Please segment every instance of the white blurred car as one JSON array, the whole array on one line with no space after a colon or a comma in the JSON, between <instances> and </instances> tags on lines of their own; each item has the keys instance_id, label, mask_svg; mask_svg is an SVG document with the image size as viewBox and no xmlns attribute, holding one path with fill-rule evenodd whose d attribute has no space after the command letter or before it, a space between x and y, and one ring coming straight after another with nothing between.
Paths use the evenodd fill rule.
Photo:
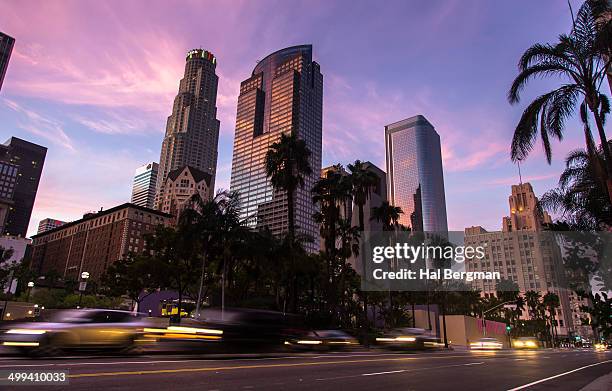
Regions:
<instances>
[{"instance_id":1,"label":"white blurred car","mask_svg":"<svg viewBox=\"0 0 612 391\"><path fill-rule=\"evenodd\" d=\"M473 350L498 350L502 349L503 345L501 342L500 342L495 338L482 338L478 340L478 341L470 343L470 349Z\"/></svg>"}]
</instances>

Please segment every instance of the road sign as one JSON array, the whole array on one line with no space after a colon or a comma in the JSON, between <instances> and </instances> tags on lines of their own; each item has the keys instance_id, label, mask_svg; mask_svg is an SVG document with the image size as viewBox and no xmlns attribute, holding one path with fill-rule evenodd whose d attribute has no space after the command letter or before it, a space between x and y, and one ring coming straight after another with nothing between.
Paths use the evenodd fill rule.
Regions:
<instances>
[{"instance_id":1,"label":"road sign","mask_svg":"<svg viewBox=\"0 0 612 391\"><path fill-rule=\"evenodd\" d=\"M81 281L79 285L79 289L77 290L81 291L81 292L86 290L87 282L85 281Z\"/></svg>"}]
</instances>

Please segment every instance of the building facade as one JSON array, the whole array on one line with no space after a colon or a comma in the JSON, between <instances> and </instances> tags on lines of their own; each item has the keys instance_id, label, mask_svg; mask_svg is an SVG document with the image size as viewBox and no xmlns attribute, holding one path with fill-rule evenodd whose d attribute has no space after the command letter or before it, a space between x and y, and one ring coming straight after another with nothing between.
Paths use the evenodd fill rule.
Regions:
<instances>
[{"instance_id":1,"label":"building facade","mask_svg":"<svg viewBox=\"0 0 612 391\"><path fill-rule=\"evenodd\" d=\"M46 155L47 148L15 137L12 137L3 144L0 144L0 162L10 164L16 166L17 170L17 179L14 186L12 204L9 208L5 221L4 229L3 233L10 235L26 237L26 235L34 204Z\"/></svg>"},{"instance_id":2,"label":"building facade","mask_svg":"<svg viewBox=\"0 0 612 391\"><path fill-rule=\"evenodd\" d=\"M212 178L210 174L189 166L186 166L170 171L160 189L158 200L159 204L156 209L173 216L173 222L176 223L181 213L188 205L193 196L197 194L202 200L207 201L213 198L213 189L211 188Z\"/></svg>"},{"instance_id":3,"label":"building facade","mask_svg":"<svg viewBox=\"0 0 612 391\"><path fill-rule=\"evenodd\" d=\"M169 172L188 165L209 174L212 178L211 187L214 188L217 162L219 130L220 122L216 119L217 111L216 103L217 95L218 77L215 72L217 62L215 56L207 50L195 49L187 53L184 75L180 82L179 91L174 100L172 114L168 117L165 136L162 145L157 183L158 191Z\"/></svg>"},{"instance_id":4,"label":"building facade","mask_svg":"<svg viewBox=\"0 0 612 391\"><path fill-rule=\"evenodd\" d=\"M4 264L0 263L0 268L4 265L22 262L27 256L31 248L31 239L18 236L4 235L0 237L0 248L7 250L11 250L12 252L11 256L6 260ZM10 275L8 276L6 284L2 288L4 293L15 293L17 285L17 279Z\"/></svg>"},{"instance_id":5,"label":"building facade","mask_svg":"<svg viewBox=\"0 0 612 391\"><path fill-rule=\"evenodd\" d=\"M4 233L4 225L9 211L13 204L13 198L18 176L18 167L14 164L0 161L0 234Z\"/></svg>"},{"instance_id":6,"label":"building facade","mask_svg":"<svg viewBox=\"0 0 612 391\"><path fill-rule=\"evenodd\" d=\"M43 275L53 270L66 279L78 280L81 273L85 271L90 273L90 279L97 280L110 264L120 259L130 252L141 253L145 249L144 235L154 232L156 226L169 224L171 216L158 211L126 203L113 208L95 213L88 213L82 219L67 223L59 227L32 237L32 268Z\"/></svg>"},{"instance_id":7,"label":"building facade","mask_svg":"<svg viewBox=\"0 0 612 391\"><path fill-rule=\"evenodd\" d=\"M528 291L539 291L542 296L548 292L553 292L560 297L560 307L556 315L557 323L557 334L561 336L576 335L590 335L590 330L582 325L581 318L589 316L580 311L580 305L586 304L565 286L565 269L560 248L552 236L543 232L543 225L551 222L550 216L537 207L538 200L529 182L512 186L512 193L509 198L510 215L502 218L502 232L489 232L479 226L466 228L464 242L466 246L481 246L485 248L485 258L480 260L476 259L466 259L465 266L467 272L486 271L499 271L501 278L513 281L523 295ZM481 291L481 296L496 296L497 286L496 280L475 280L471 283L473 288ZM529 319L529 314L524 310L523 319Z\"/></svg>"},{"instance_id":8,"label":"building facade","mask_svg":"<svg viewBox=\"0 0 612 391\"><path fill-rule=\"evenodd\" d=\"M258 62L250 77L241 83L238 101L230 190L238 192L242 210L241 218L251 227L267 227L275 234L280 235L288 230L288 216L286 194L274 191L266 175L265 157L270 145L278 141L283 133L293 133L305 142L311 153L310 160L312 174L306 177L304 187L295 192L295 221L297 231L316 240L306 246L309 251L318 251L318 226L311 216L317 211L312 202L311 189L320 176L322 144L323 77L318 63L312 60L312 45L301 45L283 49L273 53Z\"/></svg>"},{"instance_id":9,"label":"building facade","mask_svg":"<svg viewBox=\"0 0 612 391\"><path fill-rule=\"evenodd\" d=\"M3 82L7 71L9 62L14 44L15 43L15 39L1 32L0 33L0 91L2 88Z\"/></svg>"},{"instance_id":10,"label":"building facade","mask_svg":"<svg viewBox=\"0 0 612 391\"><path fill-rule=\"evenodd\" d=\"M401 208L403 212L398 223L410 227L414 231L443 233L448 232L440 138L432 125L421 114L413 117L385 126L386 162L387 174L387 193L390 204Z\"/></svg>"},{"instance_id":11,"label":"building facade","mask_svg":"<svg viewBox=\"0 0 612 391\"><path fill-rule=\"evenodd\" d=\"M131 203L140 206L148 208L154 208L155 202L155 198L159 165L155 162L150 162L136 169L135 171L132 190Z\"/></svg>"},{"instance_id":12,"label":"building facade","mask_svg":"<svg viewBox=\"0 0 612 391\"><path fill-rule=\"evenodd\" d=\"M41 220L38 227L37 234L40 234L59 227L65 224L66 224L66 222L54 219L48 218L44 218L46 219Z\"/></svg>"}]
</instances>

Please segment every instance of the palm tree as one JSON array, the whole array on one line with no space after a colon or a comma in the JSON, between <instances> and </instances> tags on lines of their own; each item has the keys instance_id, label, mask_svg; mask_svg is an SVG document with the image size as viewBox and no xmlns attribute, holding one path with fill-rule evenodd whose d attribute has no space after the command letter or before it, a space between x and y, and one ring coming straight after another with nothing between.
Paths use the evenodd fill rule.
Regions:
<instances>
[{"instance_id":1,"label":"palm tree","mask_svg":"<svg viewBox=\"0 0 612 391\"><path fill-rule=\"evenodd\" d=\"M593 160L585 150L578 149L569 153L566 159L566 167L559 180L557 188L550 190L542 196L540 203L542 207L556 213L560 213L562 218L566 219L574 227L583 230L599 230L602 225L612 226L612 206L605 189L597 178L595 169L592 164ZM598 157L603 158L603 151L599 148Z\"/></svg>"},{"instance_id":2,"label":"palm tree","mask_svg":"<svg viewBox=\"0 0 612 391\"><path fill-rule=\"evenodd\" d=\"M364 207L370 196L372 190L378 183L378 178L375 173L367 169L367 165L359 160L356 160L354 163L347 166L350 172L350 178L353 190L353 201L358 208L359 228L360 231L364 231Z\"/></svg>"},{"instance_id":3,"label":"palm tree","mask_svg":"<svg viewBox=\"0 0 612 391\"><path fill-rule=\"evenodd\" d=\"M359 231L363 232L365 230L364 213L364 207L370 196L372 189L378 184L378 178L375 173L367 169L367 165L357 159L353 164L349 164L348 168L350 172L350 178L353 190L353 201L358 209L358 215ZM366 326L368 322L368 307L367 292L363 292L364 316Z\"/></svg>"},{"instance_id":4,"label":"palm tree","mask_svg":"<svg viewBox=\"0 0 612 391\"><path fill-rule=\"evenodd\" d=\"M333 312L333 316L336 316L337 293L337 279L336 273L338 266L338 259L339 252L337 248L337 244L338 234L342 218L341 211L346 205L351 196L351 184L348 178L344 173L341 165L336 165L325 173L325 176L316 182L312 189L312 200L314 204L318 205L320 211L316 213L314 217L316 222L320 225L320 230L321 236L324 240L324 246L323 251L327 265L326 272L327 294L329 298L329 304L330 308Z\"/></svg>"},{"instance_id":5,"label":"palm tree","mask_svg":"<svg viewBox=\"0 0 612 391\"><path fill-rule=\"evenodd\" d=\"M272 185L276 191L286 191L288 211L288 231L291 241L295 236L294 199L297 188L303 188L305 181L305 177L313 173L309 161L311 153L304 140L299 139L294 133L290 134L282 134L279 141L271 145L266 155L266 173L270 180Z\"/></svg>"},{"instance_id":6,"label":"palm tree","mask_svg":"<svg viewBox=\"0 0 612 391\"><path fill-rule=\"evenodd\" d=\"M531 320L537 320L539 317L539 307L541 296L540 292L531 290L530 290L525 293L525 300L527 305L529 309L529 315Z\"/></svg>"},{"instance_id":7,"label":"palm tree","mask_svg":"<svg viewBox=\"0 0 612 391\"><path fill-rule=\"evenodd\" d=\"M568 81L556 89L540 96L527 106L515 130L511 148L511 157L513 161L522 161L529 154L539 133L549 165L552 157L550 138L562 139L566 120L570 117L578 104L589 156L595 156L595 148L589 124L589 111L594 119L602 147L605 164L597 167L598 177L607 189L608 196L612 202L612 157L604 129L605 117L610 111L609 99L599 90L611 62L605 57L609 52L607 45L602 45L598 21L604 13L612 10L609 6L601 6L599 1L586 0L577 14L570 34L561 34L556 44L535 44L525 51L518 63L519 74L513 82L508 94L508 99L511 104L520 102L520 93L528 82L533 78L551 76L563 77Z\"/></svg>"},{"instance_id":8,"label":"palm tree","mask_svg":"<svg viewBox=\"0 0 612 391\"><path fill-rule=\"evenodd\" d=\"M379 207L372 208L372 215L371 219L383 223L383 231L390 231L399 228L399 223L400 215L404 213L400 207L390 205L388 201L383 201Z\"/></svg>"},{"instance_id":9,"label":"palm tree","mask_svg":"<svg viewBox=\"0 0 612 391\"><path fill-rule=\"evenodd\" d=\"M321 235L325 240L325 252L331 252L335 251L337 235L337 226L341 218L341 210L345 208L347 203L351 197L351 183L348 177L344 174L342 166L339 164L334 166L326 172L324 177L317 181L312 188L312 199L313 203L318 205L320 211L315 216L315 220L321 224Z\"/></svg>"},{"instance_id":10,"label":"palm tree","mask_svg":"<svg viewBox=\"0 0 612 391\"><path fill-rule=\"evenodd\" d=\"M543 297L542 302L546 308L549 312L550 316L552 332L551 334L552 338L552 342L553 348L555 345L556 321L555 316L556 310L560 305L560 299L558 295L552 292L547 292Z\"/></svg>"}]
</instances>

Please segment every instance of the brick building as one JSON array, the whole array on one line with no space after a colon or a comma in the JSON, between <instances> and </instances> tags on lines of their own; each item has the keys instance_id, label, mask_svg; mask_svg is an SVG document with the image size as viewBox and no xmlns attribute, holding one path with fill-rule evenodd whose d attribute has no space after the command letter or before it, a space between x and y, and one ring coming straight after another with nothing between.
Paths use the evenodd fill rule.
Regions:
<instances>
[{"instance_id":1,"label":"brick building","mask_svg":"<svg viewBox=\"0 0 612 391\"><path fill-rule=\"evenodd\" d=\"M74 221L32 237L32 267L37 271L43 274L53 270L66 279L78 280L81 272L86 271L90 273L90 280L97 280L112 262L120 259L129 252L142 252L144 247L144 235L152 233L157 225L169 225L171 215L129 203L126 203L113 208L95 213L86 214L82 219Z\"/></svg>"}]
</instances>

